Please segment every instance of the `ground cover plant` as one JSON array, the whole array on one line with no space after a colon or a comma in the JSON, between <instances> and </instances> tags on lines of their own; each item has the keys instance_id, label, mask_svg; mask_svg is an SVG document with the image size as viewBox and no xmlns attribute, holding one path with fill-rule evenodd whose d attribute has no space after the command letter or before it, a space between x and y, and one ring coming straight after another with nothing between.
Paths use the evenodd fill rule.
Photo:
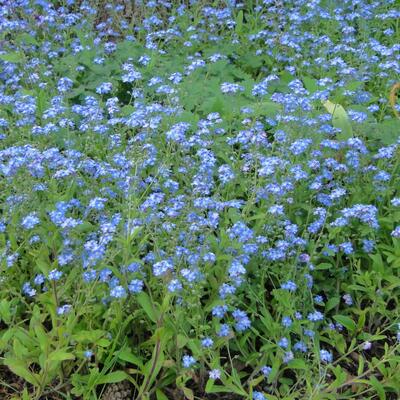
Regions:
<instances>
[{"instance_id":1,"label":"ground cover plant","mask_svg":"<svg viewBox=\"0 0 400 400\"><path fill-rule=\"evenodd\" d=\"M297 0L155 1L3 0L0 5L0 399L127 399L148 400L187 399L266 400L319 399L397 399L400 393L399 316L400 271L400 126L396 84L400 79L400 10L395 0Z\"/></svg>"}]
</instances>

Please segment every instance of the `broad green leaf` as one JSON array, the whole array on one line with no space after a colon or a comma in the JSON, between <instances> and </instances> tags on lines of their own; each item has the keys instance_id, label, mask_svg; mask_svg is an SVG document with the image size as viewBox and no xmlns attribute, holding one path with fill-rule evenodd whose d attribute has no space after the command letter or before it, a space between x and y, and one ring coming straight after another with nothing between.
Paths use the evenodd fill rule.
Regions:
<instances>
[{"instance_id":1,"label":"broad green leaf","mask_svg":"<svg viewBox=\"0 0 400 400\"><path fill-rule=\"evenodd\" d=\"M130 363L140 367L140 368L143 367L143 364L140 358L135 355L126 348L119 352L118 354L118 358L122 360Z\"/></svg>"},{"instance_id":2,"label":"broad green leaf","mask_svg":"<svg viewBox=\"0 0 400 400\"><path fill-rule=\"evenodd\" d=\"M332 125L336 128L340 129L341 133L336 136L341 140L346 140L353 137L352 132L352 126L346 111L340 104L334 103L328 100L324 102L323 101L323 105L332 116Z\"/></svg>"},{"instance_id":3,"label":"broad green leaf","mask_svg":"<svg viewBox=\"0 0 400 400\"><path fill-rule=\"evenodd\" d=\"M235 29L236 33L241 33L243 26L243 10L240 10L236 18L236 24Z\"/></svg>"},{"instance_id":4,"label":"broad green leaf","mask_svg":"<svg viewBox=\"0 0 400 400\"><path fill-rule=\"evenodd\" d=\"M304 361L305 360L297 359L293 359L288 364L288 366L290 369L294 369L307 370L308 367Z\"/></svg>"},{"instance_id":5,"label":"broad green leaf","mask_svg":"<svg viewBox=\"0 0 400 400\"><path fill-rule=\"evenodd\" d=\"M24 57L22 53L18 52L12 52L5 54L1 54L0 57L1 60L14 63L19 63L24 61Z\"/></svg>"},{"instance_id":6,"label":"broad green leaf","mask_svg":"<svg viewBox=\"0 0 400 400\"><path fill-rule=\"evenodd\" d=\"M340 302L340 298L338 297L332 297L326 302L325 309L326 312L331 310L337 306Z\"/></svg>"},{"instance_id":7,"label":"broad green leaf","mask_svg":"<svg viewBox=\"0 0 400 400\"><path fill-rule=\"evenodd\" d=\"M157 400L169 400L167 396L159 389L157 389L156 392L156 396Z\"/></svg>"},{"instance_id":8,"label":"broad green leaf","mask_svg":"<svg viewBox=\"0 0 400 400\"><path fill-rule=\"evenodd\" d=\"M49 361L60 361L71 360L75 359L75 356L71 353L61 350L58 350L51 352L48 358Z\"/></svg>"},{"instance_id":9,"label":"broad green leaf","mask_svg":"<svg viewBox=\"0 0 400 400\"><path fill-rule=\"evenodd\" d=\"M376 391L378 395L380 400L386 400L386 396L384 387L380 381L373 375L371 375L369 379L369 381L371 385Z\"/></svg>"},{"instance_id":10,"label":"broad green leaf","mask_svg":"<svg viewBox=\"0 0 400 400\"><path fill-rule=\"evenodd\" d=\"M116 371L109 373L106 375L99 377L96 381L97 384L104 384L117 383L125 380L129 378L129 376L126 372L119 370L121 371Z\"/></svg>"},{"instance_id":11,"label":"broad green leaf","mask_svg":"<svg viewBox=\"0 0 400 400\"><path fill-rule=\"evenodd\" d=\"M302 77L302 80L306 89L311 93L313 93L317 91L318 89L317 80L313 78L305 76L306 77Z\"/></svg>"},{"instance_id":12,"label":"broad green leaf","mask_svg":"<svg viewBox=\"0 0 400 400\"><path fill-rule=\"evenodd\" d=\"M333 318L342 325L351 333L353 333L354 332L356 328L356 324L350 317L342 315L335 315Z\"/></svg>"},{"instance_id":13,"label":"broad green leaf","mask_svg":"<svg viewBox=\"0 0 400 400\"><path fill-rule=\"evenodd\" d=\"M30 383L35 386L39 386L39 383L35 375L29 371L29 370L24 362L20 360L11 358L5 358L4 360L4 364L7 365L10 370L15 374L19 376L29 383Z\"/></svg>"},{"instance_id":14,"label":"broad green leaf","mask_svg":"<svg viewBox=\"0 0 400 400\"><path fill-rule=\"evenodd\" d=\"M75 341L80 342L86 342L93 343L98 341L106 332L102 330L95 330L89 331L84 330L72 335L72 337Z\"/></svg>"},{"instance_id":15,"label":"broad green leaf","mask_svg":"<svg viewBox=\"0 0 400 400\"><path fill-rule=\"evenodd\" d=\"M148 294L142 291L136 297L137 300L140 305L150 319L151 321L156 322L158 318L157 313L154 307Z\"/></svg>"},{"instance_id":16,"label":"broad green leaf","mask_svg":"<svg viewBox=\"0 0 400 400\"><path fill-rule=\"evenodd\" d=\"M10 324L11 320L11 316L10 303L6 299L2 299L0 303L0 317L6 324Z\"/></svg>"}]
</instances>

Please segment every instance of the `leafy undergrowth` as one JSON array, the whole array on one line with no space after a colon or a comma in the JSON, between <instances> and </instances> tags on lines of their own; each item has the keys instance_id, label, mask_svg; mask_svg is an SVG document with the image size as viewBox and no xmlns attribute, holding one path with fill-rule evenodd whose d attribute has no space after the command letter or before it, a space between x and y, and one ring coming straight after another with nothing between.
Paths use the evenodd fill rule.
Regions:
<instances>
[{"instance_id":1,"label":"leafy undergrowth","mask_svg":"<svg viewBox=\"0 0 400 400\"><path fill-rule=\"evenodd\" d=\"M400 394L399 318L400 266L400 164L398 107L394 88L400 73L400 13L395 1L273 1L107 2L24 0L8 0L0 5L0 355L0 397L6 399L101 399L117 382L126 382L133 400L200 399L252 400L397 399Z\"/></svg>"}]
</instances>

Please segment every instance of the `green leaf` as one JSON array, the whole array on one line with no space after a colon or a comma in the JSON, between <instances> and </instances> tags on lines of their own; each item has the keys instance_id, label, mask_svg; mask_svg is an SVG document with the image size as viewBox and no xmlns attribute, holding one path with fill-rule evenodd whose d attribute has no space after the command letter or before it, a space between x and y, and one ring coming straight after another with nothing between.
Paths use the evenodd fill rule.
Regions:
<instances>
[{"instance_id":1,"label":"green leaf","mask_svg":"<svg viewBox=\"0 0 400 400\"><path fill-rule=\"evenodd\" d=\"M108 374L100 377L96 380L96 384L105 384L116 383L120 382L129 378L129 375L125 372L121 370L119 371L115 371Z\"/></svg>"},{"instance_id":2,"label":"green leaf","mask_svg":"<svg viewBox=\"0 0 400 400\"><path fill-rule=\"evenodd\" d=\"M159 389L157 389L156 392L156 396L157 400L169 400L167 396Z\"/></svg>"},{"instance_id":3,"label":"green leaf","mask_svg":"<svg viewBox=\"0 0 400 400\"><path fill-rule=\"evenodd\" d=\"M84 342L94 343L98 341L106 332L102 330L95 330L89 331L83 330L71 336L76 341L81 343Z\"/></svg>"},{"instance_id":4,"label":"green leaf","mask_svg":"<svg viewBox=\"0 0 400 400\"><path fill-rule=\"evenodd\" d=\"M30 34L26 33L21 33L23 34L18 35L18 38L20 42L22 42L27 45L38 45L38 41Z\"/></svg>"},{"instance_id":5,"label":"green leaf","mask_svg":"<svg viewBox=\"0 0 400 400\"><path fill-rule=\"evenodd\" d=\"M24 61L24 57L22 53L18 52L12 52L5 54L1 54L0 57L1 60L14 63L19 63L23 61Z\"/></svg>"},{"instance_id":6,"label":"green leaf","mask_svg":"<svg viewBox=\"0 0 400 400\"><path fill-rule=\"evenodd\" d=\"M11 358L5 358L4 360L4 364L7 365L10 370L15 374L21 377L26 381L30 383L35 386L39 386L39 382L34 374L30 372L24 362L20 360Z\"/></svg>"},{"instance_id":7,"label":"green leaf","mask_svg":"<svg viewBox=\"0 0 400 400\"><path fill-rule=\"evenodd\" d=\"M313 78L305 76L306 77L302 77L302 80L306 89L312 94L318 90L318 87L317 80Z\"/></svg>"},{"instance_id":8,"label":"green leaf","mask_svg":"<svg viewBox=\"0 0 400 400\"><path fill-rule=\"evenodd\" d=\"M6 299L2 299L0 303L0 318L8 325L9 325L11 321L11 317L10 302L9 303Z\"/></svg>"},{"instance_id":9,"label":"green leaf","mask_svg":"<svg viewBox=\"0 0 400 400\"><path fill-rule=\"evenodd\" d=\"M353 137L352 131L352 127L347 113L344 108L340 104L334 103L328 100L324 102L323 101L323 105L332 116L332 124L335 128L339 128L342 132L336 136L341 140L345 140Z\"/></svg>"},{"instance_id":10,"label":"green leaf","mask_svg":"<svg viewBox=\"0 0 400 400\"><path fill-rule=\"evenodd\" d=\"M380 400L386 400L385 390L381 382L373 375L371 375L369 380L371 385L376 391L378 395Z\"/></svg>"},{"instance_id":11,"label":"green leaf","mask_svg":"<svg viewBox=\"0 0 400 400\"><path fill-rule=\"evenodd\" d=\"M148 294L142 291L136 297L137 300L140 305L152 322L157 322L158 316L156 311L154 307Z\"/></svg>"},{"instance_id":12,"label":"green leaf","mask_svg":"<svg viewBox=\"0 0 400 400\"><path fill-rule=\"evenodd\" d=\"M75 356L71 353L61 350L58 350L51 352L48 358L49 361L60 361L71 360L75 359Z\"/></svg>"},{"instance_id":13,"label":"green leaf","mask_svg":"<svg viewBox=\"0 0 400 400\"><path fill-rule=\"evenodd\" d=\"M243 26L243 10L240 10L236 18L236 22L235 31L237 33L241 33Z\"/></svg>"},{"instance_id":14,"label":"green leaf","mask_svg":"<svg viewBox=\"0 0 400 400\"><path fill-rule=\"evenodd\" d=\"M332 297L326 302L325 309L326 312L331 310L337 306L340 302L340 298L338 297Z\"/></svg>"},{"instance_id":15,"label":"green leaf","mask_svg":"<svg viewBox=\"0 0 400 400\"><path fill-rule=\"evenodd\" d=\"M185 336L181 334L178 334L177 337L177 347L180 349L184 347L187 343L189 339Z\"/></svg>"},{"instance_id":16,"label":"green leaf","mask_svg":"<svg viewBox=\"0 0 400 400\"><path fill-rule=\"evenodd\" d=\"M131 352L130 353L129 349L125 348L118 353L118 358L122 360L130 363L140 367L141 369L143 366L142 360Z\"/></svg>"},{"instance_id":17,"label":"green leaf","mask_svg":"<svg viewBox=\"0 0 400 400\"><path fill-rule=\"evenodd\" d=\"M181 389L183 390L184 395L186 399L190 400L194 400L194 395L192 390L186 387L182 387Z\"/></svg>"},{"instance_id":18,"label":"green leaf","mask_svg":"<svg viewBox=\"0 0 400 400\"><path fill-rule=\"evenodd\" d=\"M110 340L106 339L107 338L103 338L99 340L96 343L98 346L106 348L106 347L110 346L111 343Z\"/></svg>"},{"instance_id":19,"label":"green leaf","mask_svg":"<svg viewBox=\"0 0 400 400\"><path fill-rule=\"evenodd\" d=\"M354 332L356 328L356 324L350 317L341 315L335 315L333 318L342 325L351 333L353 333Z\"/></svg>"},{"instance_id":20,"label":"green leaf","mask_svg":"<svg viewBox=\"0 0 400 400\"><path fill-rule=\"evenodd\" d=\"M294 369L307 370L308 368L304 360L298 359L293 359L288 363L288 367L291 369Z\"/></svg>"},{"instance_id":21,"label":"green leaf","mask_svg":"<svg viewBox=\"0 0 400 400\"><path fill-rule=\"evenodd\" d=\"M333 268L332 264L328 263L322 263L318 264L315 268L315 269L320 270L325 270Z\"/></svg>"}]
</instances>

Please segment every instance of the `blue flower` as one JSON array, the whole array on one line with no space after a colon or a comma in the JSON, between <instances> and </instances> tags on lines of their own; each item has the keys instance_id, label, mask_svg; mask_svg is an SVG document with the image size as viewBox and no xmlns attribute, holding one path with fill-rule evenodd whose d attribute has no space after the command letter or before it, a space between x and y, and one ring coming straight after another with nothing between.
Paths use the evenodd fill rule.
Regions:
<instances>
[{"instance_id":1,"label":"blue flower","mask_svg":"<svg viewBox=\"0 0 400 400\"><path fill-rule=\"evenodd\" d=\"M202 339L201 343L203 347L208 348L212 347L214 342L211 338L207 337L203 339Z\"/></svg>"},{"instance_id":2,"label":"blue flower","mask_svg":"<svg viewBox=\"0 0 400 400\"><path fill-rule=\"evenodd\" d=\"M281 288L289 291L292 292L296 291L297 287L297 286L294 282L290 281L287 281L281 285Z\"/></svg>"},{"instance_id":3,"label":"blue flower","mask_svg":"<svg viewBox=\"0 0 400 400\"><path fill-rule=\"evenodd\" d=\"M323 362L327 363L331 363L333 360L332 352L331 354L329 351L323 349L321 350L320 351L320 360Z\"/></svg>"},{"instance_id":4,"label":"blue flower","mask_svg":"<svg viewBox=\"0 0 400 400\"><path fill-rule=\"evenodd\" d=\"M255 400L267 400L263 393L258 391L253 391L253 395L252 399Z\"/></svg>"},{"instance_id":5,"label":"blue flower","mask_svg":"<svg viewBox=\"0 0 400 400\"><path fill-rule=\"evenodd\" d=\"M214 369L210 371L209 372L209 378L213 380L220 379L221 375L221 371L218 369Z\"/></svg>"},{"instance_id":6,"label":"blue flower","mask_svg":"<svg viewBox=\"0 0 400 400\"><path fill-rule=\"evenodd\" d=\"M110 290L110 296L114 298L125 298L127 294L126 295L126 291L122 286L118 285L114 287Z\"/></svg>"},{"instance_id":7,"label":"blue flower","mask_svg":"<svg viewBox=\"0 0 400 400\"><path fill-rule=\"evenodd\" d=\"M58 281L61 277L63 274L63 272L56 270L58 269L53 269L53 270L49 272L48 277L49 280L54 281Z\"/></svg>"},{"instance_id":8,"label":"blue flower","mask_svg":"<svg viewBox=\"0 0 400 400\"><path fill-rule=\"evenodd\" d=\"M164 275L169 271L173 270L174 268L174 266L171 261L167 260L163 260L158 262L153 265L153 274L156 276L160 276Z\"/></svg>"},{"instance_id":9,"label":"blue flower","mask_svg":"<svg viewBox=\"0 0 400 400\"><path fill-rule=\"evenodd\" d=\"M192 356L188 355L184 355L182 359L182 364L184 368L189 368L195 364L196 363L196 359Z\"/></svg>"},{"instance_id":10,"label":"blue flower","mask_svg":"<svg viewBox=\"0 0 400 400\"><path fill-rule=\"evenodd\" d=\"M129 283L128 288L131 293L138 293L142 291L143 289L144 283L142 280L136 279L134 279Z\"/></svg>"},{"instance_id":11,"label":"blue flower","mask_svg":"<svg viewBox=\"0 0 400 400\"><path fill-rule=\"evenodd\" d=\"M36 213L32 213L23 218L21 225L24 229L28 230L32 229L37 225L40 223L40 219L38 218Z\"/></svg>"},{"instance_id":12,"label":"blue flower","mask_svg":"<svg viewBox=\"0 0 400 400\"><path fill-rule=\"evenodd\" d=\"M322 313L318 311L314 311L313 313L309 313L307 317L308 320L314 322L320 321L324 319L324 317Z\"/></svg>"}]
</instances>

